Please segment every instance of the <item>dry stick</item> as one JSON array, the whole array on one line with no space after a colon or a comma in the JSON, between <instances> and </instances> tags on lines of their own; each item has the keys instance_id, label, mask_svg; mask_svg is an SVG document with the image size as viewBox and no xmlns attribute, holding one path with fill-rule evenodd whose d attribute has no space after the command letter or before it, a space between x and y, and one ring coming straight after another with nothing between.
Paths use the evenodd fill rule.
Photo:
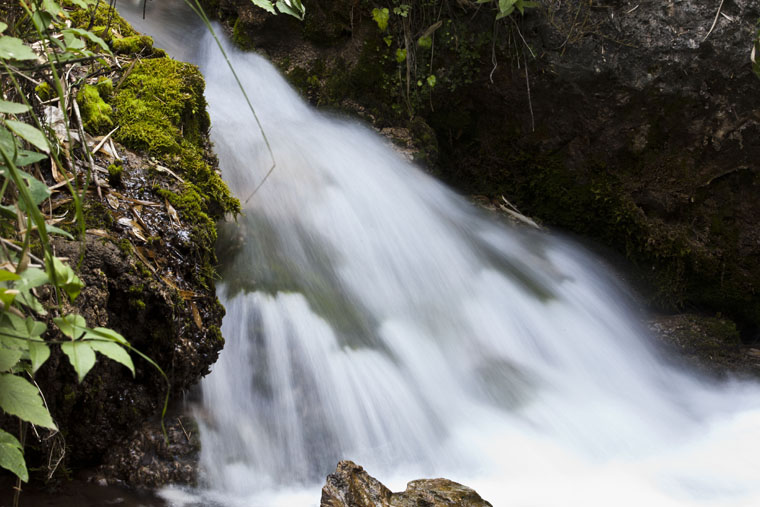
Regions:
<instances>
[{"instance_id":1,"label":"dry stick","mask_svg":"<svg viewBox=\"0 0 760 507\"><path fill-rule=\"evenodd\" d=\"M712 32L716 25L720 15L724 1L725 0L721 0L713 22L708 32L705 36L702 41L703 42L707 39Z\"/></svg>"},{"instance_id":2,"label":"dry stick","mask_svg":"<svg viewBox=\"0 0 760 507\"><path fill-rule=\"evenodd\" d=\"M104 144L109 140L111 136L120 126L117 125L114 129L109 132L95 147L92 151L93 154L97 153Z\"/></svg>"},{"instance_id":3,"label":"dry stick","mask_svg":"<svg viewBox=\"0 0 760 507\"><path fill-rule=\"evenodd\" d=\"M525 64L525 72L527 92L528 98L528 102L531 118L531 132L535 132L534 112L533 112L531 96L530 88L528 71L527 58L524 52L523 53Z\"/></svg>"},{"instance_id":4,"label":"dry stick","mask_svg":"<svg viewBox=\"0 0 760 507\"><path fill-rule=\"evenodd\" d=\"M182 430L189 444L191 441L191 440L190 436L186 430L182 422L180 417L177 418L177 419Z\"/></svg>"},{"instance_id":5,"label":"dry stick","mask_svg":"<svg viewBox=\"0 0 760 507\"><path fill-rule=\"evenodd\" d=\"M0 237L0 243L13 249L19 252L21 252L23 249L9 240ZM28 256L37 263L38 263L44 266L44 261L30 253L31 252L27 252Z\"/></svg>"}]
</instances>

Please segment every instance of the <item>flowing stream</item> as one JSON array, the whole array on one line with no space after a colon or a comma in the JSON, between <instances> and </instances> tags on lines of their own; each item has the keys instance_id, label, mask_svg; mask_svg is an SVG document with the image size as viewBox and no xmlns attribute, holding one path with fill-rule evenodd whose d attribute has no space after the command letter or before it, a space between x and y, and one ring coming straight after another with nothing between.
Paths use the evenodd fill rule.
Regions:
<instances>
[{"instance_id":1,"label":"flowing stream","mask_svg":"<svg viewBox=\"0 0 760 507\"><path fill-rule=\"evenodd\" d=\"M227 227L219 296L228 310L222 329L227 343L212 373L202 382L203 406L197 410L202 432L203 487L193 490L170 488L162 493L173 505L278 506L318 505L323 480L340 459L351 459L396 491L414 478L443 476L471 486L496 506L760 506L760 386L737 382L713 385L662 361L626 304L626 298L600 262L563 239L502 225L402 159L375 133L356 123L325 116L306 105L265 58L226 47L270 141L278 165L261 189L246 204L237 224ZM270 168L271 159L244 99L212 38L176 4L151 2L145 22L125 5L128 19L179 58L198 63L205 75L215 145L224 177L236 195L245 201Z\"/></svg>"}]
</instances>

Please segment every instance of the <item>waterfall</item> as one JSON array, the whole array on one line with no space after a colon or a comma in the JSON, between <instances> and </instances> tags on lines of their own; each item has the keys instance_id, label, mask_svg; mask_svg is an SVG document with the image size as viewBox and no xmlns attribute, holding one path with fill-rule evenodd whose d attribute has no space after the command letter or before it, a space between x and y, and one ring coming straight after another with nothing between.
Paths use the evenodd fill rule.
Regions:
<instances>
[{"instance_id":1,"label":"waterfall","mask_svg":"<svg viewBox=\"0 0 760 507\"><path fill-rule=\"evenodd\" d=\"M292 506L318 504L321 484L340 459L353 459L393 489L403 489L406 480L442 475L473 487L496 506L641 505L666 506L760 506L760 387L739 381L717 385L673 367L660 358L604 265L565 239L503 225L396 155L387 142L359 123L329 117L310 108L264 58L225 46L268 135L277 165L263 187L246 201L270 168L271 160L251 113L212 39L175 5L164 17L165 4L151 5L146 22L127 12L129 19L178 57L198 63L206 77L213 140L225 180L245 205L236 223L222 227L223 277L217 291L227 311L222 330L227 342L217 364L202 384L203 406L196 411L202 433L202 488L166 490L163 495L174 505Z\"/></svg>"}]
</instances>

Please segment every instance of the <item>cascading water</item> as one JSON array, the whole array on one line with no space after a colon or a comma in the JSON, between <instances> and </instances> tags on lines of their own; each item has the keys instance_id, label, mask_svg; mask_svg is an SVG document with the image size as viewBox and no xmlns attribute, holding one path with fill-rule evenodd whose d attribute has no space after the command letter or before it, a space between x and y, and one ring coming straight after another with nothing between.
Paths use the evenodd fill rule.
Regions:
<instances>
[{"instance_id":1,"label":"cascading water","mask_svg":"<svg viewBox=\"0 0 760 507\"><path fill-rule=\"evenodd\" d=\"M227 343L211 375L203 381L203 406L198 413L202 431L203 489L165 491L174 505L292 506L318 504L320 485L339 459L353 459L386 484L401 490L405 480L441 475L468 484L496 506L650 505L657 506L760 506L760 387L751 383L712 385L671 367L658 358L600 264L565 241L543 234L531 234L501 225L398 157L378 136L360 125L324 116L308 107L264 58L226 47L269 137L277 166L227 235L219 295L228 311L222 328ZM216 149L225 178L239 198L246 200L272 164L250 111L212 39L171 5L171 17L161 17L165 3L151 9L145 23L132 13L131 21L179 57L197 62L205 74Z\"/></svg>"}]
</instances>

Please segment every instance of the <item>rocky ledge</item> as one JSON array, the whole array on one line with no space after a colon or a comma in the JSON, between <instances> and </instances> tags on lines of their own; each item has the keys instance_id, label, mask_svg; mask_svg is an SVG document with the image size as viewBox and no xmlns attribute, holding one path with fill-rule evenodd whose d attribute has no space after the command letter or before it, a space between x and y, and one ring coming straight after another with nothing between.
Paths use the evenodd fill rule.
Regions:
<instances>
[{"instance_id":1,"label":"rocky ledge","mask_svg":"<svg viewBox=\"0 0 760 507\"><path fill-rule=\"evenodd\" d=\"M471 507L491 507L490 503L484 500L472 489L447 479L423 479L409 482L404 492L394 493L366 472L361 466L347 460L339 462L335 473L329 475L322 491L320 507L444 507L448 506Z\"/></svg>"}]
</instances>

